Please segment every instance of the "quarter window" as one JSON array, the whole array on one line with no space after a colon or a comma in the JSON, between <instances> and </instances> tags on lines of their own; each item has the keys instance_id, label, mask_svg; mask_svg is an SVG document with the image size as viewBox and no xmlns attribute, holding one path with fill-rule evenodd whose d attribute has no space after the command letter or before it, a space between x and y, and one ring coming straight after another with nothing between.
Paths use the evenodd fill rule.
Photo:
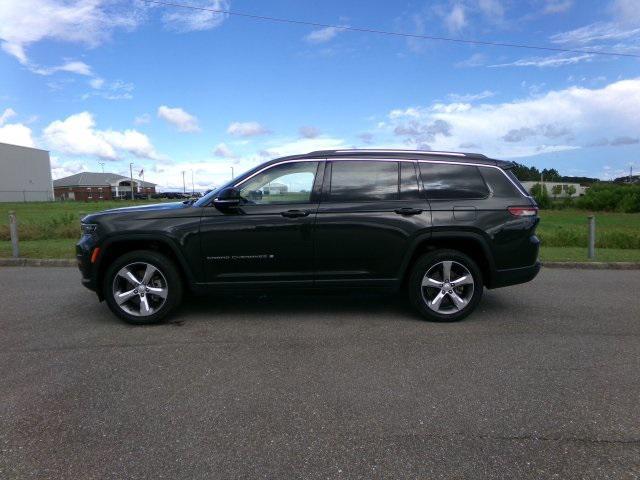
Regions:
<instances>
[{"instance_id":1,"label":"quarter window","mask_svg":"<svg viewBox=\"0 0 640 480\"><path fill-rule=\"evenodd\" d=\"M270 168L248 180L240 190L241 197L249 204L297 203L309 203L318 165L318 162L298 162L283 164Z\"/></svg>"},{"instance_id":2,"label":"quarter window","mask_svg":"<svg viewBox=\"0 0 640 480\"><path fill-rule=\"evenodd\" d=\"M427 198L436 199L485 198L489 192L487 187L483 180L477 167L473 166L460 165L440 163L430 163L420 162L419 165L421 177Z\"/></svg>"},{"instance_id":3,"label":"quarter window","mask_svg":"<svg viewBox=\"0 0 640 480\"><path fill-rule=\"evenodd\" d=\"M332 161L332 169L330 193L329 197L331 201L354 202L361 201L398 200L398 162L374 161L364 161L355 160L351 161Z\"/></svg>"}]
</instances>

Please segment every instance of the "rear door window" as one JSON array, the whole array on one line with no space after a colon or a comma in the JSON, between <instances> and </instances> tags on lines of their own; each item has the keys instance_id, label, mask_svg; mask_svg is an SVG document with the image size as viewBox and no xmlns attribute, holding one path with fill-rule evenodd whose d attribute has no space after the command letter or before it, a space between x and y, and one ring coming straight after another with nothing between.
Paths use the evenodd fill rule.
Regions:
<instances>
[{"instance_id":1,"label":"rear door window","mask_svg":"<svg viewBox=\"0 0 640 480\"><path fill-rule=\"evenodd\" d=\"M399 195L399 177L398 162L386 161L366 161L353 160L349 161L333 161L331 169L331 179L329 201L349 202L391 200L397 200Z\"/></svg>"},{"instance_id":2,"label":"rear door window","mask_svg":"<svg viewBox=\"0 0 640 480\"><path fill-rule=\"evenodd\" d=\"M488 196L489 192L487 187L479 171L478 167L474 166L442 163L433 163L419 162L419 166L421 178L427 198L436 199L453 199L476 198L484 198Z\"/></svg>"},{"instance_id":3,"label":"rear door window","mask_svg":"<svg viewBox=\"0 0 640 480\"><path fill-rule=\"evenodd\" d=\"M416 166L415 162L400 162L400 200L407 200L420 199L417 174L416 171Z\"/></svg>"}]
</instances>

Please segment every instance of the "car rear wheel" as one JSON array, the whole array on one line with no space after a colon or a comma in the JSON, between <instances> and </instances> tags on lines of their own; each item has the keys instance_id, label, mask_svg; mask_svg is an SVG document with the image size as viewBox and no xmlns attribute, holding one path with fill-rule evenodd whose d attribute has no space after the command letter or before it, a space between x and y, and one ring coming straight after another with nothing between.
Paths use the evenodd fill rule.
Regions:
<instances>
[{"instance_id":1,"label":"car rear wheel","mask_svg":"<svg viewBox=\"0 0 640 480\"><path fill-rule=\"evenodd\" d=\"M483 283L481 273L476 263L468 256L456 250L437 250L419 257L415 264L409 279L409 293L412 304L424 318L431 321L450 322L461 320L471 313L479 303L483 292Z\"/></svg>"},{"instance_id":2,"label":"car rear wheel","mask_svg":"<svg viewBox=\"0 0 640 480\"><path fill-rule=\"evenodd\" d=\"M108 267L103 284L103 293L109 307L116 315L129 323L136 324L149 324L158 323L165 319L180 303L182 296L182 285L180 276L173 262L165 256L153 251L140 250L127 253L118 258Z\"/></svg>"}]
</instances>

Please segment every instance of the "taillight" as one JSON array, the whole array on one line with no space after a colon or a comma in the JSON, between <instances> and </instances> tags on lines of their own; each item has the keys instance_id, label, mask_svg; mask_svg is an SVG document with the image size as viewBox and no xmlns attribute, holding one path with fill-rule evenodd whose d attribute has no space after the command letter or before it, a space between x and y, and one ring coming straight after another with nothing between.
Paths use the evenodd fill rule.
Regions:
<instances>
[{"instance_id":1,"label":"taillight","mask_svg":"<svg viewBox=\"0 0 640 480\"><path fill-rule=\"evenodd\" d=\"M511 206L507 208L511 214L517 217L523 217L536 216L538 212L538 208L530 206Z\"/></svg>"}]
</instances>

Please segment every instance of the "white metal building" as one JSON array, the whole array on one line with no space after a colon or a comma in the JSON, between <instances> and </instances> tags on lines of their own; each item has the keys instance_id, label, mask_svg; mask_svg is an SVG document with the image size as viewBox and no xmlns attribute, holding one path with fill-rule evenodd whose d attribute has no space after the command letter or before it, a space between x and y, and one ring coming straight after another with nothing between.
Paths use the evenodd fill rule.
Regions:
<instances>
[{"instance_id":1,"label":"white metal building","mask_svg":"<svg viewBox=\"0 0 640 480\"><path fill-rule=\"evenodd\" d=\"M53 193L50 160L48 151L27 147L0 143L0 202L53 201Z\"/></svg>"},{"instance_id":2,"label":"white metal building","mask_svg":"<svg viewBox=\"0 0 640 480\"><path fill-rule=\"evenodd\" d=\"M575 193L570 196L575 197L584 195L588 187L584 186L579 183L565 182L549 182L545 181L544 184L546 186L548 194L552 197L556 196L559 198L564 198L569 196L568 191L567 192L569 186L573 186L575 189ZM527 191L530 193L533 186L541 182L535 181L522 181L521 183ZM553 194L553 189L555 185L560 185L560 193L556 195Z\"/></svg>"}]
</instances>

